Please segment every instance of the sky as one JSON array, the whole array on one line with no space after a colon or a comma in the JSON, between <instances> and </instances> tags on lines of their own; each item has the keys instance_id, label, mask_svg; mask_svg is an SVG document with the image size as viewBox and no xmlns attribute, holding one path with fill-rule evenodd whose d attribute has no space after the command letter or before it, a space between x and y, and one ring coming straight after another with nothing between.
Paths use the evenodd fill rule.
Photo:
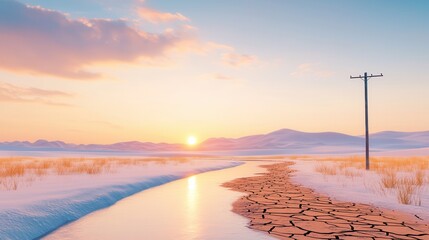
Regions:
<instances>
[{"instance_id":1,"label":"sky","mask_svg":"<svg viewBox=\"0 0 429 240\"><path fill-rule=\"evenodd\" d=\"M429 68L429 3L423 0L407 1L385 0L372 1L310 0L237 0L233 1L89 0L60 1L42 0L0 0L0 141L34 141L38 139L59 140L75 143L110 143L135 140L141 141L183 143L191 134L201 141L210 137L235 137L266 133L284 128L310 132L334 131L361 136L364 132L364 112L363 83L359 80L350 80L349 76L365 73L384 74L384 78L374 78L369 81L370 119L370 132L389 130L404 131L418 131L429 130L429 84L426 73Z\"/></svg>"}]
</instances>

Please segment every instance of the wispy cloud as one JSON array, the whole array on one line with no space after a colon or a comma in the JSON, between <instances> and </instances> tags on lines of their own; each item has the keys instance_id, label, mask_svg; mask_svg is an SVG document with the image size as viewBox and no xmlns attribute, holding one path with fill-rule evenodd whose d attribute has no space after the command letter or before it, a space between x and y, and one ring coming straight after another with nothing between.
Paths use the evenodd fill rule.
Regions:
<instances>
[{"instance_id":1,"label":"wispy cloud","mask_svg":"<svg viewBox=\"0 0 429 240\"><path fill-rule=\"evenodd\" d=\"M87 66L102 62L133 62L142 58L155 58L164 55L166 51L174 47L182 41L188 39L187 29L170 30L157 34L145 32L130 26L125 20L92 19L84 19L74 20L69 18L66 13L25 5L14 0L0 0L0 51L2 56L0 60L0 68L14 71L57 76L72 79L92 79L100 77L100 73L88 71Z\"/></svg>"},{"instance_id":2,"label":"wispy cloud","mask_svg":"<svg viewBox=\"0 0 429 240\"><path fill-rule=\"evenodd\" d=\"M298 77L306 77L306 76L322 78L327 78L333 76L335 73L332 71L324 70L318 65L320 64L307 63L303 63L305 64L300 64L295 71L291 73L291 76Z\"/></svg>"},{"instance_id":3,"label":"wispy cloud","mask_svg":"<svg viewBox=\"0 0 429 240\"><path fill-rule=\"evenodd\" d=\"M137 11L140 17L149 22L157 24L158 23L170 22L179 21L189 21L189 18L188 18L180 13L175 13L163 12L157 11L157 10L145 7L139 7Z\"/></svg>"},{"instance_id":4,"label":"wispy cloud","mask_svg":"<svg viewBox=\"0 0 429 240\"><path fill-rule=\"evenodd\" d=\"M211 41L202 41L196 37L190 39L187 41L183 41L174 48L174 50L178 50L182 52L192 52L204 55L210 54L215 55L219 58L220 63L226 66L231 67L239 67L253 64L262 62L254 55L246 54L239 54L233 46L228 45ZM186 25L183 27L188 27L190 32L190 30L195 30L197 29L191 26Z\"/></svg>"},{"instance_id":5,"label":"wispy cloud","mask_svg":"<svg viewBox=\"0 0 429 240\"><path fill-rule=\"evenodd\" d=\"M248 65L256 62L257 60L256 56L246 54L230 53L224 53L222 57L222 62L226 65L234 67L239 67L244 65Z\"/></svg>"},{"instance_id":6,"label":"wispy cloud","mask_svg":"<svg viewBox=\"0 0 429 240\"><path fill-rule=\"evenodd\" d=\"M7 102L30 103L38 103L50 105L65 106L69 106L71 105L60 101L58 99L70 98L74 96L69 93L61 91L53 90L49 90L31 87L22 87L7 83L3 82L0 82L0 102Z\"/></svg>"},{"instance_id":7,"label":"wispy cloud","mask_svg":"<svg viewBox=\"0 0 429 240\"><path fill-rule=\"evenodd\" d=\"M221 53L230 52L234 51L234 48L228 45L223 44L209 41L208 42L204 42L197 39L192 39L194 40L190 41L187 47L188 50L201 54L206 54L215 52L216 53Z\"/></svg>"}]
</instances>

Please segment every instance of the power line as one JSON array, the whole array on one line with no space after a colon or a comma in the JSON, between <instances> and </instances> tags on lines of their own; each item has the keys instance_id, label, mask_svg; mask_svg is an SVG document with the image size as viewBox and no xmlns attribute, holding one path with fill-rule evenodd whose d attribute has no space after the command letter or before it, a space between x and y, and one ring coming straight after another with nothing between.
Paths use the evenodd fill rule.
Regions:
<instances>
[{"instance_id":1,"label":"power line","mask_svg":"<svg viewBox=\"0 0 429 240\"><path fill-rule=\"evenodd\" d=\"M366 170L369 170L370 168L369 155L369 138L368 109L368 81L370 78L379 77L383 77L383 74L381 73L378 75L372 75L374 74L368 75L366 71L362 77L362 75L356 76L350 76L350 79L361 79L364 81L365 97L365 127L366 147Z\"/></svg>"}]
</instances>

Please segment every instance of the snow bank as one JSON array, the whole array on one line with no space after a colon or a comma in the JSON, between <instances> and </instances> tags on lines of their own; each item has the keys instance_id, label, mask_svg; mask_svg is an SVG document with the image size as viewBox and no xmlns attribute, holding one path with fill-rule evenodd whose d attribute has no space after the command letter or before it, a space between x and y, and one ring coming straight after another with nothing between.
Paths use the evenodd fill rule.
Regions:
<instances>
[{"instance_id":1,"label":"snow bank","mask_svg":"<svg viewBox=\"0 0 429 240\"><path fill-rule=\"evenodd\" d=\"M320 173L315 171L316 164L320 163L319 161L303 160L298 160L290 167L297 171L292 178L292 181L302 185L313 189L317 192L328 195L333 198L342 201L355 202L374 205L378 207L396 210L419 216L421 218L427 221L429 220L429 190L425 186L421 191L421 206L411 205L406 205L399 203L395 193L391 192L383 192L377 191L381 177L376 173L368 171L363 171L361 176L350 178L343 175L323 175Z\"/></svg>"},{"instance_id":2,"label":"snow bank","mask_svg":"<svg viewBox=\"0 0 429 240\"><path fill-rule=\"evenodd\" d=\"M146 189L153 187L197 173L223 169L241 165L241 162L221 161L192 161L188 163L175 163L162 166L149 165L137 167L132 165L132 171L120 171L114 174L105 174L101 176L92 176L92 181L81 181L81 179L89 176L54 176L36 183L30 188L15 192L3 192L0 196L0 239L18 239L22 240L39 238L67 223L75 220L91 212L110 206L121 199ZM63 184L62 178L68 178L67 184Z\"/></svg>"}]
</instances>

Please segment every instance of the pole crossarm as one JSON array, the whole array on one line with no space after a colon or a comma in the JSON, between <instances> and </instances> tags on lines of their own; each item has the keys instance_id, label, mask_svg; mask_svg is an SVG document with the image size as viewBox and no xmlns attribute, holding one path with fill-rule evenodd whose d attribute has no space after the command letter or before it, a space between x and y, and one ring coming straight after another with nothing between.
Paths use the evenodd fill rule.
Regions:
<instances>
[{"instance_id":1,"label":"pole crossarm","mask_svg":"<svg viewBox=\"0 0 429 240\"><path fill-rule=\"evenodd\" d=\"M367 79L375 77L382 77L384 76L381 72L380 74L372 75L374 74L368 75L367 74ZM360 75L358 76L350 76L350 79L360 79L364 80L365 78L365 76Z\"/></svg>"}]
</instances>

